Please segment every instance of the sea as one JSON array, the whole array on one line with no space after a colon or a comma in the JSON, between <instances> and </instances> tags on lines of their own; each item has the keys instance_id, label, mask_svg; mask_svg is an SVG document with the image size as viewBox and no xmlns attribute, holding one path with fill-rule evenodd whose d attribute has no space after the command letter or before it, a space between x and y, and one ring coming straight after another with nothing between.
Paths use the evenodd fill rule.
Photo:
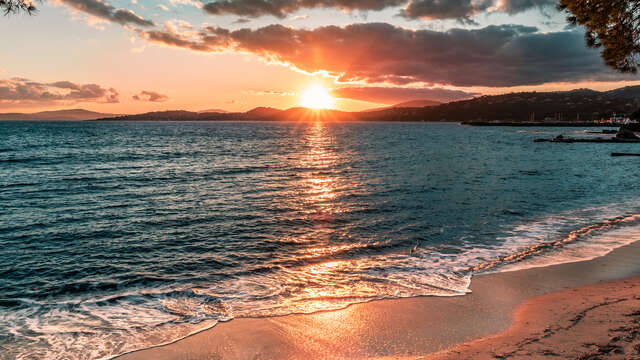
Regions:
<instances>
[{"instance_id":1,"label":"sea","mask_svg":"<svg viewBox=\"0 0 640 360\"><path fill-rule=\"evenodd\" d=\"M534 138L556 136L594 136L579 128L470 127L451 123L199 122L0 122L0 359L109 359L123 353L171 342L235 318L273 316L343 308L351 304L382 299L422 296L466 296L474 275L592 259L640 238L640 157L610 157L611 152L638 152L635 144L533 143Z\"/></svg>"}]
</instances>

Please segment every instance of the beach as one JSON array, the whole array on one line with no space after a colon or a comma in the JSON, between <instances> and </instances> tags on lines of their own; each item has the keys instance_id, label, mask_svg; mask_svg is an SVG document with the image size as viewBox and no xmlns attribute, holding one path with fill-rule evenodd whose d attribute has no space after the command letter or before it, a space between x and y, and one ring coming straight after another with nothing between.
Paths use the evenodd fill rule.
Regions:
<instances>
[{"instance_id":1,"label":"beach","mask_svg":"<svg viewBox=\"0 0 640 360\"><path fill-rule=\"evenodd\" d=\"M417 358L434 359L539 358L549 356L575 358L584 354L615 356L611 358L633 359L638 357L637 345L640 273L640 241L614 250L605 256L586 261L477 276L472 281L470 294L456 297L419 297L377 301L349 306L345 309L305 315L292 315L279 317L235 319L171 344L124 355L117 359L259 359L362 358Z\"/></svg>"},{"instance_id":2,"label":"beach","mask_svg":"<svg viewBox=\"0 0 640 360\"><path fill-rule=\"evenodd\" d=\"M440 353L424 357L425 360L463 359L527 359L547 357L552 358L591 359L640 359L640 276L627 279L610 281L563 291L529 299L515 310L513 323L507 330L496 335L457 345Z\"/></svg>"},{"instance_id":3,"label":"beach","mask_svg":"<svg viewBox=\"0 0 640 360\"><path fill-rule=\"evenodd\" d=\"M640 359L640 76L640 0L256 0L0 0L0 28L6 36L0 71L0 360L103 360L530 359Z\"/></svg>"},{"instance_id":4,"label":"beach","mask_svg":"<svg viewBox=\"0 0 640 360\"><path fill-rule=\"evenodd\" d=\"M72 122L59 123L0 122L10 141L0 153L0 162L8 175L1 180L5 206L0 213L0 231L4 236L0 283L0 359L109 359L125 354L124 358L242 358L345 358L424 357L465 342L497 334L512 326L514 310L532 298L598 282L628 278L640 272L634 245L606 254L640 239L640 189L636 185L640 170L632 158L611 158L609 151L631 152L633 144L614 144L604 152L598 144L569 144L562 150L532 142L533 137L554 135L558 129L478 127L421 123L190 123L169 121L130 123ZM585 130L567 129L575 137Z\"/></svg>"}]
</instances>

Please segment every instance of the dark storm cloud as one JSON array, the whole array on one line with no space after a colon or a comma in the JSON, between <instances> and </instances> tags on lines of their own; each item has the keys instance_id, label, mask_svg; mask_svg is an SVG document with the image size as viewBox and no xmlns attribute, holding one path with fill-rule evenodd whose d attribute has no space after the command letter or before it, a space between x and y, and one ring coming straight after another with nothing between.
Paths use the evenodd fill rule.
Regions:
<instances>
[{"instance_id":1,"label":"dark storm cloud","mask_svg":"<svg viewBox=\"0 0 640 360\"><path fill-rule=\"evenodd\" d=\"M59 0L63 3L75 9L97 17L123 25L127 25L127 24L147 27L156 25L152 20L145 19L136 14L132 11L127 9L122 9L116 8L108 3L100 0Z\"/></svg>"},{"instance_id":2,"label":"dark storm cloud","mask_svg":"<svg viewBox=\"0 0 640 360\"><path fill-rule=\"evenodd\" d=\"M118 92L112 88L104 88L96 84L77 84L67 81L62 81L51 83L41 83L22 78L13 78L9 79L0 80L0 102L23 103L51 103L60 101L79 102L116 103L119 101Z\"/></svg>"},{"instance_id":3,"label":"dark storm cloud","mask_svg":"<svg viewBox=\"0 0 640 360\"><path fill-rule=\"evenodd\" d=\"M409 18L438 19L455 19L468 21L472 16L488 10L501 12L514 13L556 4L556 0L358 0L354 1L344 0L219 0L204 5L204 10L213 15L221 15L230 14L248 17L257 17L267 15L283 18L302 9L321 8L333 8L346 11L361 11L380 10L391 7L403 7L401 14Z\"/></svg>"},{"instance_id":4,"label":"dark storm cloud","mask_svg":"<svg viewBox=\"0 0 640 360\"><path fill-rule=\"evenodd\" d=\"M216 15L231 14L249 17L257 17L265 15L271 15L279 18L283 18L290 14L302 9L317 8L334 8L347 11L362 10L381 10L388 7L404 5L407 0L357 0L353 1L349 0L221 0L204 4L204 10L210 14Z\"/></svg>"},{"instance_id":5,"label":"dark storm cloud","mask_svg":"<svg viewBox=\"0 0 640 360\"><path fill-rule=\"evenodd\" d=\"M500 1L492 0L411 0L408 4L402 11L402 15L409 18L438 19L449 19L468 20L474 15L490 10L496 12L503 12L513 14L535 8L551 7L557 5L557 0L504 0Z\"/></svg>"},{"instance_id":6,"label":"dark storm cloud","mask_svg":"<svg viewBox=\"0 0 640 360\"><path fill-rule=\"evenodd\" d=\"M256 29L230 30L212 27L203 28L197 37L188 37L167 31L139 31L140 35L153 42L205 52L232 51L252 53L271 61L285 63L307 72L326 71L343 81L386 82L397 84L419 83L464 86L490 86L495 87L542 84L548 82L574 82L590 80L618 80L624 77L606 68L597 51L585 48L582 32L571 31L540 33L536 28L518 25L490 26L476 30L454 29L443 32L428 30L411 30L383 23L361 23L343 27L333 26L320 27L312 30L291 28L280 25L272 25Z\"/></svg>"},{"instance_id":7,"label":"dark storm cloud","mask_svg":"<svg viewBox=\"0 0 640 360\"><path fill-rule=\"evenodd\" d=\"M157 102L163 102L169 100L168 96L152 91L148 91L144 90L146 91L141 91L141 92L132 96L133 99L138 101Z\"/></svg>"},{"instance_id":8,"label":"dark storm cloud","mask_svg":"<svg viewBox=\"0 0 640 360\"><path fill-rule=\"evenodd\" d=\"M506 12L512 14L528 10L534 8L550 7L554 7L558 5L558 0L504 0L501 2L500 9L501 11Z\"/></svg>"},{"instance_id":9,"label":"dark storm cloud","mask_svg":"<svg viewBox=\"0 0 640 360\"><path fill-rule=\"evenodd\" d=\"M403 9L402 14L409 18L440 19L467 19L476 14L485 10L493 4L491 0L478 1L466 0L418 0L412 1Z\"/></svg>"},{"instance_id":10,"label":"dark storm cloud","mask_svg":"<svg viewBox=\"0 0 640 360\"><path fill-rule=\"evenodd\" d=\"M470 93L458 90L453 90L441 88L414 88L392 87L346 87L331 90L334 97L388 104L394 104L412 100L421 100L425 99L442 102L446 102L467 99L479 94L474 93Z\"/></svg>"}]
</instances>

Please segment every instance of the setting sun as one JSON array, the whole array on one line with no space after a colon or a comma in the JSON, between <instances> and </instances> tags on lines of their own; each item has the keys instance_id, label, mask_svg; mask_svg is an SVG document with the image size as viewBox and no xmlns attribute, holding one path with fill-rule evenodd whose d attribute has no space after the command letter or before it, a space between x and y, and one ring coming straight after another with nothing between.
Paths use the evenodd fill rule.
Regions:
<instances>
[{"instance_id":1,"label":"setting sun","mask_svg":"<svg viewBox=\"0 0 640 360\"><path fill-rule=\"evenodd\" d=\"M325 88L320 85L311 85L303 91L301 95L300 104L301 106L314 109L333 109L335 102L335 100L329 93Z\"/></svg>"}]
</instances>

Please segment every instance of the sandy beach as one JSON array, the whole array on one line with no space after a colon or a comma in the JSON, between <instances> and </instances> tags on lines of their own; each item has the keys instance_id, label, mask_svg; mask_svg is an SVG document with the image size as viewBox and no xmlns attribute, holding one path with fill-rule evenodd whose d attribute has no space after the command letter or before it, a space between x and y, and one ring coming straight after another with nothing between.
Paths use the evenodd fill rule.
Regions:
<instances>
[{"instance_id":1,"label":"sandy beach","mask_svg":"<svg viewBox=\"0 0 640 360\"><path fill-rule=\"evenodd\" d=\"M628 279L605 282L533 298L527 301L515 310L513 325L500 334L457 345L450 349L424 358L431 360L458 359L532 359L541 357L576 359L640 359L640 276Z\"/></svg>"},{"instance_id":2,"label":"sandy beach","mask_svg":"<svg viewBox=\"0 0 640 360\"><path fill-rule=\"evenodd\" d=\"M235 319L171 344L126 354L117 359L258 359L363 358L418 358L435 359L538 358L542 357L595 359L604 356L623 359L639 358L637 344L640 285L640 241L613 251L605 256L591 260L516 271L489 274L474 277L471 285L472 293L456 297L422 297L383 300L353 305L341 310L310 314L265 318L245 318Z\"/></svg>"}]
</instances>

